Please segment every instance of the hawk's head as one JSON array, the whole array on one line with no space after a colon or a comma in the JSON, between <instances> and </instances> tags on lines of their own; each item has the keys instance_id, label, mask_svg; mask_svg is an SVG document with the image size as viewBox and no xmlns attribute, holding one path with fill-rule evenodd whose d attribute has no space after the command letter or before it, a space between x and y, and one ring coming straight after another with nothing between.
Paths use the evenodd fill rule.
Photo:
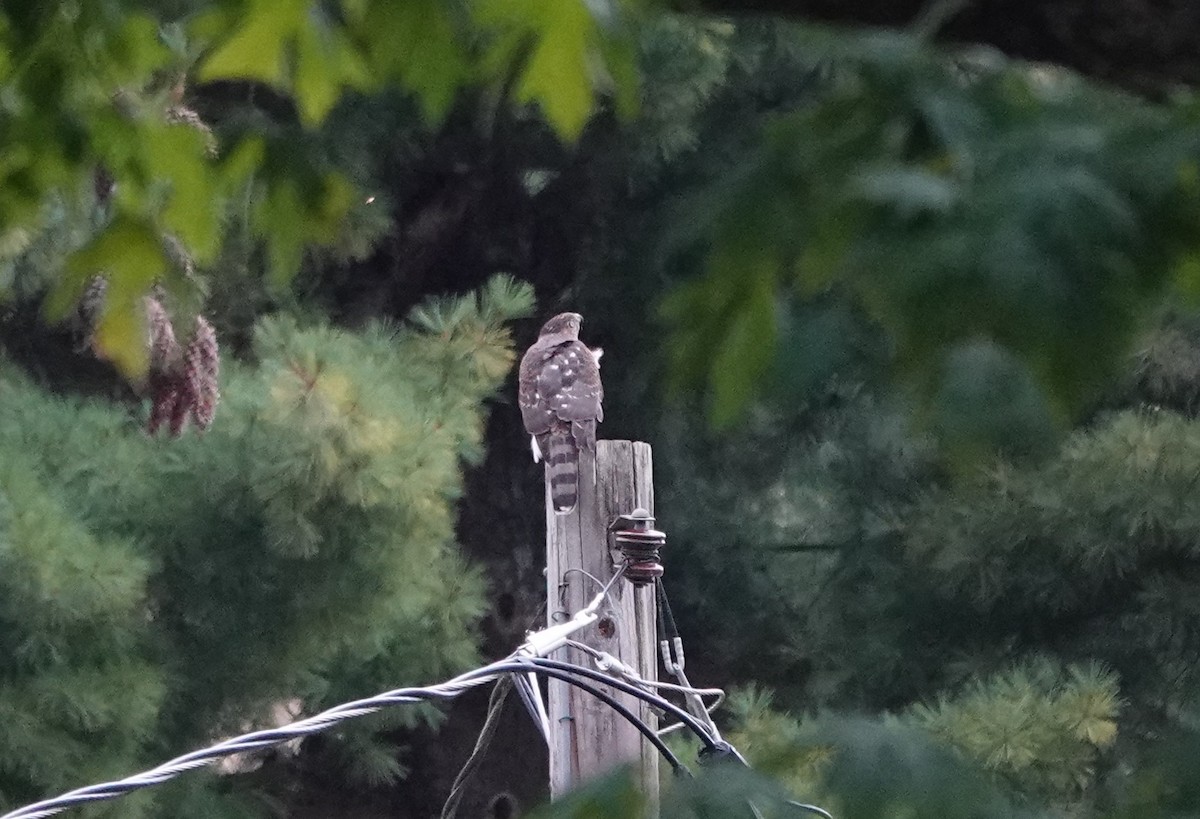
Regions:
<instances>
[{"instance_id":1,"label":"hawk's head","mask_svg":"<svg viewBox=\"0 0 1200 819\"><path fill-rule=\"evenodd\" d=\"M544 324L539 334L540 338L557 337L568 339L577 339L582 321L582 315L575 313L567 312L556 315Z\"/></svg>"}]
</instances>

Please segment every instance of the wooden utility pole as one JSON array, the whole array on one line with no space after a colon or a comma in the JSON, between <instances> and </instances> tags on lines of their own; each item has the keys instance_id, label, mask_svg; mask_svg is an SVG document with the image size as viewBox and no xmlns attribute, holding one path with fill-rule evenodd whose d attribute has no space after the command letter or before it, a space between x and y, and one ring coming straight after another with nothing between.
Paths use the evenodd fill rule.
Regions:
<instances>
[{"instance_id":1,"label":"wooden utility pole","mask_svg":"<svg viewBox=\"0 0 1200 819\"><path fill-rule=\"evenodd\" d=\"M608 582L621 555L610 552L606 530L618 515L629 514L639 507L653 513L652 448L644 442L597 441L595 484L591 481L592 456L581 452L578 503L572 514L555 515L547 492L547 612L550 626L564 621L586 605L599 590L594 581L575 569L586 571L602 582ZM548 682L550 730L550 797L557 799L582 782L597 777L622 764L632 764L654 815L658 813L658 753L625 719L592 696L559 680ZM637 588L623 578L614 584L595 624L576 635L579 641L613 655L648 680L656 680L656 610L653 585ZM656 717L644 703L605 685L605 692L617 697L653 729L657 726ZM590 666L592 659L575 648L563 648L555 657Z\"/></svg>"}]
</instances>

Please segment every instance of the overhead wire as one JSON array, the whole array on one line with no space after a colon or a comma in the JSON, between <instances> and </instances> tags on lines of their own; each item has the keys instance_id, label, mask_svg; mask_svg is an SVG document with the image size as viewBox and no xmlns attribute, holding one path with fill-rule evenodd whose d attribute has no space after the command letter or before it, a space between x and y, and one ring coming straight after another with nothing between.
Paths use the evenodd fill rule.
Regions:
<instances>
[{"instance_id":1,"label":"overhead wire","mask_svg":"<svg viewBox=\"0 0 1200 819\"><path fill-rule=\"evenodd\" d=\"M183 755L146 771L118 780L88 786L22 807L3 815L0 819L43 819L75 806L119 797L140 789L163 783L181 774L207 765L225 756L263 748L316 734L346 720L370 714L392 705L438 699L452 699L466 691L494 680L503 674L525 674L532 670L541 675L560 679L585 691L605 703L640 731L677 771L685 772L686 768L647 724L609 694L581 679L595 676L642 699L672 708L678 708L662 698L580 666L551 661L543 668L540 658L514 656L465 673L438 685L398 689L337 706L314 716L283 726L241 735Z\"/></svg>"},{"instance_id":2,"label":"overhead wire","mask_svg":"<svg viewBox=\"0 0 1200 819\"><path fill-rule=\"evenodd\" d=\"M711 717L712 712L722 704L726 697L725 690L718 688L698 688L680 685L662 681L645 679L624 663L612 655L579 641L568 639L566 645L590 656L599 670L615 675L647 690L663 690L686 695L693 695L701 697L715 696L715 701L704 706L705 713ZM657 730L660 737L686 727L683 722L676 722Z\"/></svg>"},{"instance_id":3,"label":"overhead wire","mask_svg":"<svg viewBox=\"0 0 1200 819\"><path fill-rule=\"evenodd\" d=\"M344 722L397 704L452 699L473 688L495 681L485 721L472 752L455 780L441 816L445 819L455 816L467 785L495 734L506 696L515 687L548 742L548 721L536 682L536 676L558 679L597 698L636 728L662 755L677 774L691 774L653 728L611 694L593 683L604 684L679 719L679 724L665 729L662 733L684 727L693 731L705 747L701 754L733 758L745 765L745 759L721 737L708 714L721 700L706 708L700 698L708 695L725 696L720 689L694 689L682 675L679 685L643 679L616 658L570 639L570 634L595 622L598 609L612 587L624 574L627 564L623 563L587 606L569 620L527 635L526 643L514 654L436 685L401 688L339 705L294 723L238 736L175 758L146 771L119 780L87 786L10 811L0 819L43 819L75 806L112 799L163 782L227 756L305 738ZM542 656L565 644L585 651L599 664L606 663L608 673ZM658 689L683 694L690 707L685 710L657 693ZM828 818L825 810L797 802L787 803ZM682 672L682 645L677 652L680 676ZM690 713L694 703L699 703L699 714ZM669 653L663 656L671 668Z\"/></svg>"},{"instance_id":4,"label":"overhead wire","mask_svg":"<svg viewBox=\"0 0 1200 819\"><path fill-rule=\"evenodd\" d=\"M496 668L503 663L493 663L434 686L401 688L366 698L342 704L310 717L280 727L247 733L177 757L146 771L118 780L88 786L70 791L59 796L31 804L5 814L0 819L40 819L51 816L76 805L113 799L143 788L163 783L183 773L208 765L225 756L268 747L320 733L344 721L374 713L392 705L438 699L451 699L472 688L485 684L499 676Z\"/></svg>"},{"instance_id":5,"label":"overhead wire","mask_svg":"<svg viewBox=\"0 0 1200 819\"><path fill-rule=\"evenodd\" d=\"M598 687L572 676L571 672L551 667L539 667L537 673L564 681L590 694L618 713L639 731L662 755L677 775L690 776L690 771L678 758L649 725L618 700ZM579 670L583 667L571 667Z\"/></svg>"},{"instance_id":6,"label":"overhead wire","mask_svg":"<svg viewBox=\"0 0 1200 819\"><path fill-rule=\"evenodd\" d=\"M456 815L467 785L477 769L499 725L499 719L508 695L518 677L514 675L500 678L494 685L489 700L487 713L474 747L452 784L451 789L440 815L442 819L453 819Z\"/></svg>"},{"instance_id":7,"label":"overhead wire","mask_svg":"<svg viewBox=\"0 0 1200 819\"><path fill-rule=\"evenodd\" d=\"M520 657L516 662L533 666L543 670L551 670L585 677L611 686L671 713L688 726L707 747L716 749L716 743L709 730L686 710L664 698L646 691L619 678L582 666L541 657Z\"/></svg>"}]
</instances>

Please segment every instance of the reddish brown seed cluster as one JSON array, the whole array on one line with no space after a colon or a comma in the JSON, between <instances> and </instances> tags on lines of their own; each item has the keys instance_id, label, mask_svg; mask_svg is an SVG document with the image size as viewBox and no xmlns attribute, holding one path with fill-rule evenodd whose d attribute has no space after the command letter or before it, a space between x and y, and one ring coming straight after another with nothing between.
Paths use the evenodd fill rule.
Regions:
<instances>
[{"instance_id":1,"label":"reddish brown seed cluster","mask_svg":"<svg viewBox=\"0 0 1200 819\"><path fill-rule=\"evenodd\" d=\"M219 352L215 332L211 324L202 316L197 315L193 337L185 352L185 374L188 385L188 394L193 398L192 413L194 422L200 430L205 430L211 425L220 396L218 388L219 370Z\"/></svg>"},{"instance_id":2,"label":"reddish brown seed cluster","mask_svg":"<svg viewBox=\"0 0 1200 819\"><path fill-rule=\"evenodd\" d=\"M172 437L180 435L189 415L196 427L203 431L211 425L218 401L219 351L215 333L210 323L203 316L197 316L195 329L186 349L181 348L175 336L174 329L166 310L157 299L149 297L145 300L149 332L150 361L149 366L149 383L151 402L148 430L153 436L165 423Z\"/></svg>"}]
</instances>

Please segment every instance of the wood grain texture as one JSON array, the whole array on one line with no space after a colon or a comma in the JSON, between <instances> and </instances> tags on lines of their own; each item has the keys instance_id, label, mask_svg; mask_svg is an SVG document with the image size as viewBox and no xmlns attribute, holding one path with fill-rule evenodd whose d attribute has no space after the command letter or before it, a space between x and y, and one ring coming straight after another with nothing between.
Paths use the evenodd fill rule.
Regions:
<instances>
[{"instance_id":1,"label":"wood grain texture","mask_svg":"<svg viewBox=\"0 0 1200 819\"><path fill-rule=\"evenodd\" d=\"M548 623L559 623L586 605L598 590L593 581L573 569L583 569L602 581L609 580L620 557L608 549L607 528L615 517L643 507L653 513L652 453L649 444L626 441L598 441L596 456L581 452L579 498L575 512L556 516L546 495ZM563 683L552 681L548 684L551 727L550 780L552 798L559 798L576 785L628 763L637 766L641 784L657 813L658 754L629 723L590 695ZM652 587L638 588L623 580L615 585L600 612L600 621L577 636L580 641L616 656L647 679L657 679L655 606ZM658 726L654 714L637 700L607 687L607 692L618 698L652 727ZM554 657L589 665L592 660L575 649L561 649ZM594 463L596 480L591 479Z\"/></svg>"}]
</instances>

